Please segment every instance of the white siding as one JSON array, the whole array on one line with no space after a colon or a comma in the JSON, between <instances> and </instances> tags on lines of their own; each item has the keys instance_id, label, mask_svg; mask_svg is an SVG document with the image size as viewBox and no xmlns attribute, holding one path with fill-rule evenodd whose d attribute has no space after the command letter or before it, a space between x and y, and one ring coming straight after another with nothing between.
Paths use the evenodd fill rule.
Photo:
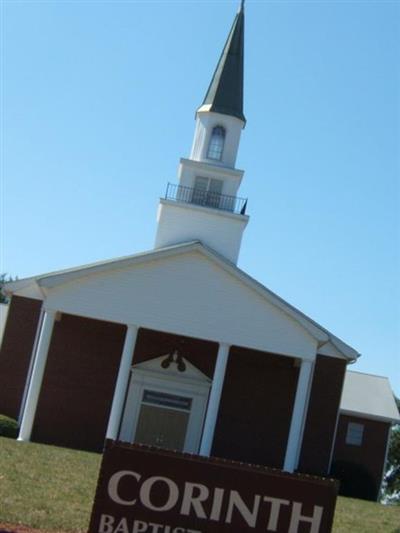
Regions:
<instances>
[{"instance_id":1,"label":"white siding","mask_svg":"<svg viewBox=\"0 0 400 533\"><path fill-rule=\"evenodd\" d=\"M316 341L295 321L242 282L225 271L198 251L181 255L155 260L128 268L100 274L92 274L85 277L48 290L47 307L73 314L124 323L132 323L143 327L268 351L285 355L310 358L316 355Z\"/></svg>"},{"instance_id":2,"label":"white siding","mask_svg":"<svg viewBox=\"0 0 400 533\"><path fill-rule=\"evenodd\" d=\"M155 243L155 248L160 248L176 244L198 240L210 247L233 263L237 262L243 233L248 221L247 217L201 207L190 204L186 205L161 200L159 205L157 233Z\"/></svg>"}]
</instances>

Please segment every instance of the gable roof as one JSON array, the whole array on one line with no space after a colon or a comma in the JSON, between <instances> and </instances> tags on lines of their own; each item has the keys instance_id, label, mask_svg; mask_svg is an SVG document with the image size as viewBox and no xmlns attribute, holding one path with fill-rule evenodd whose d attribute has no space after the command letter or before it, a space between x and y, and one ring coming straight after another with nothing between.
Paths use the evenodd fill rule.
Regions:
<instances>
[{"instance_id":1,"label":"gable roof","mask_svg":"<svg viewBox=\"0 0 400 533\"><path fill-rule=\"evenodd\" d=\"M7 295L18 294L23 296L35 294L37 299L45 299L47 289L59 286L71 281L83 278L94 274L111 271L163 258L175 256L190 252L196 252L202 254L223 269L257 292L262 297L285 313L309 333L317 342L320 347L331 343L346 359L354 361L359 355L355 350L274 293L219 254L199 241L193 241L187 243L179 244L132 255L67 269L14 281L6 284L3 290Z\"/></svg>"},{"instance_id":2,"label":"gable roof","mask_svg":"<svg viewBox=\"0 0 400 533\"><path fill-rule=\"evenodd\" d=\"M400 417L389 382L388 378L380 376L351 371L347 371L345 377L340 408L341 413L344 414L369 418L392 422L400 422Z\"/></svg>"}]
</instances>

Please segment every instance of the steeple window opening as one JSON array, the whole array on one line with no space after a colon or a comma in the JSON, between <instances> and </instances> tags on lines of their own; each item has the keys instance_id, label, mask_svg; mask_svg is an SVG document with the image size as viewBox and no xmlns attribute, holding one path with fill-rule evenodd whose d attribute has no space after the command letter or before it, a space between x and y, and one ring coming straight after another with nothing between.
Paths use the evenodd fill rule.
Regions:
<instances>
[{"instance_id":1,"label":"steeple window opening","mask_svg":"<svg viewBox=\"0 0 400 533\"><path fill-rule=\"evenodd\" d=\"M224 127L220 126L217 126L213 128L209 145L207 154L207 158L220 161L222 157L225 141L226 132Z\"/></svg>"},{"instance_id":2,"label":"steeple window opening","mask_svg":"<svg viewBox=\"0 0 400 533\"><path fill-rule=\"evenodd\" d=\"M196 177L192 197L192 203L200 205L211 207L218 208L220 205L223 183L223 181L218 179L202 177Z\"/></svg>"}]
</instances>

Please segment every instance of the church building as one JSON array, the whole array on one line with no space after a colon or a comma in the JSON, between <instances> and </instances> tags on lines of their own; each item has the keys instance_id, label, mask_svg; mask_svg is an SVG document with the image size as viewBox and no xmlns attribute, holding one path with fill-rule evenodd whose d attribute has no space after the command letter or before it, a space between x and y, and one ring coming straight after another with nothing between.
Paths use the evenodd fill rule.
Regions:
<instances>
[{"instance_id":1,"label":"church building","mask_svg":"<svg viewBox=\"0 0 400 533\"><path fill-rule=\"evenodd\" d=\"M180 159L177 184L168 184L166 195L160 199L154 249L146 252L19 280L7 284L4 291L11 299L0 355L0 413L17 418L20 424L19 439L101 452L106 437L129 442L138 442L182 451L323 476L332 473L343 480L351 495L376 499L379 494L390 427L399 417L387 379L346 371L348 365L357 361L358 352L237 267L242 238L249 219L246 199L239 196L244 172L235 166L242 131L246 123L243 107L244 8L242 1L202 104L197 110L193 143L189 158ZM368 493L361 494L362 488L350 488L353 469L364 472L370 488ZM368 389L376 394L371 405Z\"/></svg>"}]
</instances>

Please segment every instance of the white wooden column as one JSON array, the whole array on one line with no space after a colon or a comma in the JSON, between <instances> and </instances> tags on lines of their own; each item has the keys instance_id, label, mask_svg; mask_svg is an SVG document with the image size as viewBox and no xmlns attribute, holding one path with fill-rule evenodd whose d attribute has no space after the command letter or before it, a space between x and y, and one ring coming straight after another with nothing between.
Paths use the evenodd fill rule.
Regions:
<instances>
[{"instance_id":1,"label":"white wooden column","mask_svg":"<svg viewBox=\"0 0 400 533\"><path fill-rule=\"evenodd\" d=\"M118 431L122 413L124 401L128 384L130 373L130 369L138 332L138 327L135 325L127 325L127 329L124 344L118 375L114 392L113 400L107 429L106 438L114 440L118 438Z\"/></svg>"},{"instance_id":2,"label":"white wooden column","mask_svg":"<svg viewBox=\"0 0 400 533\"><path fill-rule=\"evenodd\" d=\"M31 377L21 422L18 441L29 441L30 439L38 401L41 389L49 348L53 330L56 313L56 310L46 309L44 313L43 320L41 326Z\"/></svg>"},{"instance_id":3,"label":"white wooden column","mask_svg":"<svg viewBox=\"0 0 400 533\"><path fill-rule=\"evenodd\" d=\"M211 451L214 435L215 428L220 402L227 364L230 346L224 343L220 343L217 358L210 394L200 448L200 455L209 456Z\"/></svg>"},{"instance_id":4,"label":"white wooden column","mask_svg":"<svg viewBox=\"0 0 400 533\"><path fill-rule=\"evenodd\" d=\"M24 390L20 407L18 418L18 425L20 426L25 408L26 400L31 379L34 362L37 351L37 347L40 335L44 314L45 310L41 306L39 319L37 325L35 336L30 359L28 371L25 382Z\"/></svg>"},{"instance_id":5,"label":"white wooden column","mask_svg":"<svg viewBox=\"0 0 400 533\"><path fill-rule=\"evenodd\" d=\"M292 416L286 452L283 470L292 472L297 468L302 439L305 420L307 413L308 402L311 385L313 365L313 361L303 360L301 364Z\"/></svg>"}]
</instances>

